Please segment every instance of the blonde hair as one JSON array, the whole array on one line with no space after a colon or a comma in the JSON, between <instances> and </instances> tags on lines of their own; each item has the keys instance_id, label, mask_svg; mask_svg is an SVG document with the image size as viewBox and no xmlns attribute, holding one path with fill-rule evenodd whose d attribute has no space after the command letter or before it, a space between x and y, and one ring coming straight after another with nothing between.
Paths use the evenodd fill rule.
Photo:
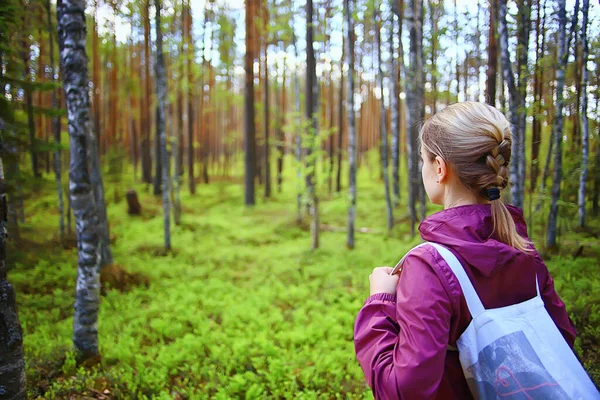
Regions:
<instances>
[{"instance_id":1,"label":"blonde hair","mask_svg":"<svg viewBox=\"0 0 600 400\"><path fill-rule=\"evenodd\" d=\"M481 197L488 199L488 189L497 188L502 191L508 184L508 166L511 156L512 133L510 123L502 113L488 104L475 102L463 102L448 106L425 122L420 133L420 144L431 160L438 156L449 163L463 185ZM518 234L512 216L501 199L490 199L493 225L492 236L494 232L499 240L519 250L526 252L530 250L530 242Z\"/></svg>"}]
</instances>

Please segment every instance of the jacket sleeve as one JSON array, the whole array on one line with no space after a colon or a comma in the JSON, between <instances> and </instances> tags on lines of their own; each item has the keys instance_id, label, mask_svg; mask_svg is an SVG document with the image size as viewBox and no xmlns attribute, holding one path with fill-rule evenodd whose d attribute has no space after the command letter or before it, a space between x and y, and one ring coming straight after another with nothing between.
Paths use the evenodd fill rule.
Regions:
<instances>
[{"instance_id":1,"label":"jacket sleeve","mask_svg":"<svg viewBox=\"0 0 600 400\"><path fill-rule=\"evenodd\" d=\"M452 314L452 304L444 286L428 262L433 262L433 258L426 248L414 251L406 258L395 296L387 294L377 294L369 297L357 316L354 339L356 354L363 371L376 399L427 399L434 398L444 372L444 365Z\"/></svg>"},{"instance_id":2,"label":"jacket sleeve","mask_svg":"<svg viewBox=\"0 0 600 400\"><path fill-rule=\"evenodd\" d=\"M540 293L546 309L552 319L571 348L573 348L576 335L576 330L566 310L565 304L560 298L554 288L554 282L545 264L539 255L536 254L536 258L538 262L538 281L540 288Z\"/></svg>"}]
</instances>

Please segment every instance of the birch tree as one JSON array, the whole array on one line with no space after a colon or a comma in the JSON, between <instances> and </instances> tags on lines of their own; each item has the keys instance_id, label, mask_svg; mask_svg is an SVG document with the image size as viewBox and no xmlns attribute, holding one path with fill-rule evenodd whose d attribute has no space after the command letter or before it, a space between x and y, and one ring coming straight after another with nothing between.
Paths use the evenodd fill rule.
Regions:
<instances>
[{"instance_id":1,"label":"birch tree","mask_svg":"<svg viewBox=\"0 0 600 400\"><path fill-rule=\"evenodd\" d=\"M586 198L586 186L588 171L589 145L589 137L587 111L587 92L588 74L587 61L589 52L587 34L589 0L583 0L582 7L583 17L581 31L582 47L583 45L582 64L583 70L581 88L581 104L582 138L582 151L581 172L578 197L579 215L579 226L584 228L586 212L585 208Z\"/></svg>"},{"instance_id":2,"label":"birch tree","mask_svg":"<svg viewBox=\"0 0 600 400\"><path fill-rule=\"evenodd\" d=\"M554 148L556 142L556 138L554 138L555 131L553 128L546 156L544 169L542 175L541 187L540 192L545 195L546 187L546 183L550 175L550 170ZM570 29L567 36L565 46L567 50L570 48L571 40L575 35L579 11L579 0L575 0L574 11ZM554 46L554 57L559 59L560 57L557 53L556 47L560 47L560 43L556 46ZM558 81L558 68L554 68L555 81ZM536 206L535 210L538 211L541 207L541 199ZM558 82L554 90L558 91ZM567 58L568 60L568 53Z\"/></svg>"},{"instance_id":3,"label":"birch tree","mask_svg":"<svg viewBox=\"0 0 600 400\"><path fill-rule=\"evenodd\" d=\"M565 72L568 56L568 50L566 46L566 27L567 21L565 7L565 0L558 0L558 56L556 68L557 80L555 109L556 109L552 127L552 136L554 140L554 167L552 191L550 211L548 219L548 226L546 236L546 248L556 248L558 209L558 203L560 196L560 189L562 177L562 164L563 118L564 96L563 92L564 88Z\"/></svg>"},{"instance_id":4,"label":"birch tree","mask_svg":"<svg viewBox=\"0 0 600 400\"><path fill-rule=\"evenodd\" d=\"M382 48L381 39L381 30L383 25L383 21L380 4L378 4L376 15L378 22L376 29L377 52L378 62L378 71L381 96L381 106L380 117L381 121L380 125L381 145L381 158L387 214L387 222L388 230L392 229L394 223L390 190L388 168L388 137L386 126L386 111L384 97L384 77L382 65L381 48ZM393 39L392 41L392 50L389 57L393 59ZM390 75L393 77L393 70ZM389 28L393 31L393 27Z\"/></svg>"},{"instance_id":5,"label":"birch tree","mask_svg":"<svg viewBox=\"0 0 600 400\"><path fill-rule=\"evenodd\" d=\"M517 48L516 52L517 60L517 79L513 74L508 45L508 30L506 18L507 12L507 0L499 0L499 13L498 26L500 37L500 44L503 76L509 91L509 112L511 124L513 125L512 160L510 164L511 195L513 204L519 208L523 208L525 169L525 140L526 114L525 99L527 83L527 57L530 27L530 17L531 9L530 0L519 0L518 5Z\"/></svg>"},{"instance_id":6,"label":"birch tree","mask_svg":"<svg viewBox=\"0 0 600 400\"><path fill-rule=\"evenodd\" d=\"M424 117L424 87L423 64L423 15L423 4L421 0L410 0L408 6L406 19L410 36L410 64L406 68L407 110L406 108L407 134L407 162L409 174L409 210L411 218L411 235L415 235L415 225L417 220L416 207L417 200L420 196L423 203L424 197L424 190L420 175L418 147L418 136ZM420 217L424 218L424 208L422 204Z\"/></svg>"},{"instance_id":7,"label":"birch tree","mask_svg":"<svg viewBox=\"0 0 600 400\"><path fill-rule=\"evenodd\" d=\"M76 229L78 248L78 270L73 324L74 328L73 340L75 348L81 358L91 358L98 355L98 334L97 321L100 298L100 282L99 275L101 244L98 228L98 215L88 164L89 153L87 143L90 137L88 67L88 60L86 52L85 0L57 0L58 37L63 84L66 100L70 142L70 182L69 186L72 208L76 221Z\"/></svg>"}]
</instances>

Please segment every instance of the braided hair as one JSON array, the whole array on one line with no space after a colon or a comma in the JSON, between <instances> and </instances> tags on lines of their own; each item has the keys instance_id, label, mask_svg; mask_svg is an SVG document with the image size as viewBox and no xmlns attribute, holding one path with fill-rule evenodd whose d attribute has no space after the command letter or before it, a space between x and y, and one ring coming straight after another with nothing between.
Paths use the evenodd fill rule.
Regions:
<instances>
[{"instance_id":1,"label":"braided hair","mask_svg":"<svg viewBox=\"0 0 600 400\"><path fill-rule=\"evenodd\" d=\"M493 225L493 232L499 240L515 248L525 252L530 251L530 242L518 234L513 220L501 197L501 193L509 184L508 167L511 157L512 133L510 123L502 113L488 104L476 102L462 102L448 106L425 122L420 133L420 143L427 156L432 160L438 155L449 164L463 185L473 192L487 200L491 203Z\"/></svg>"}]
</instances>

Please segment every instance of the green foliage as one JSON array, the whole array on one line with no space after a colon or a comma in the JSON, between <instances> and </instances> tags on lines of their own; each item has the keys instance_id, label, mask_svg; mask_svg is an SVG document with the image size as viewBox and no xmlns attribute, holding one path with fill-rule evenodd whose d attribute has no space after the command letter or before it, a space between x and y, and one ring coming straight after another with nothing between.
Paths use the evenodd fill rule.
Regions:
<instances>
[{"instance_id":1,"label":"green foliage","mask_svg":"<svg viewBox=\"0 0 600 400\"><path fill-rule=\"evenodd\" d=\"M76 271L77 248L57 249L54 187L50 177L38 183L38 195L27 203L27 222L22 228L23 243L9 243L10 280L15 286L24 335L30 398L48 399L81 398L104 392L117 399L340 398L355 399L372 398L355 358L352 339L354 319L368 293L368 275L374 266L393 264L419 240L410 238L406 224L398 223L390 235L385 228L385 204L376 169L361 168L358 183L356 250L346 250L347 199L344 195L321 199L321 224L330 228L321 233L321 249L310 252L310 235L306 226L296 226L295 184L291 158L286 158L283 194L260 202L252 209L243 208L243 188L238 184L221 181L199 186L195 197L182 190L182 224L172 227L173 253L157 251L162 247L162 201L144 191L144 184L136 185L144 213L139 217L127 216L126 204L109 202L107 211L114 240L112 247L115 260L129 272L144 275L150 284L132 287L125 291L107 288L100 307L99 336L102 364L86 368L77 365L71 352L72 310ZM596 382L600 381L600 296L600 280L596 278L598 243L593 237L572 233L565 237L565 252L569 243L585 239L588 244L582 256L574 260L568 253L548 260L558 290L580 332L576 348ZM375 152L364 161L377 165ZM107 182L107 193L121 184Z\"/></svg>"}]
</instances>

